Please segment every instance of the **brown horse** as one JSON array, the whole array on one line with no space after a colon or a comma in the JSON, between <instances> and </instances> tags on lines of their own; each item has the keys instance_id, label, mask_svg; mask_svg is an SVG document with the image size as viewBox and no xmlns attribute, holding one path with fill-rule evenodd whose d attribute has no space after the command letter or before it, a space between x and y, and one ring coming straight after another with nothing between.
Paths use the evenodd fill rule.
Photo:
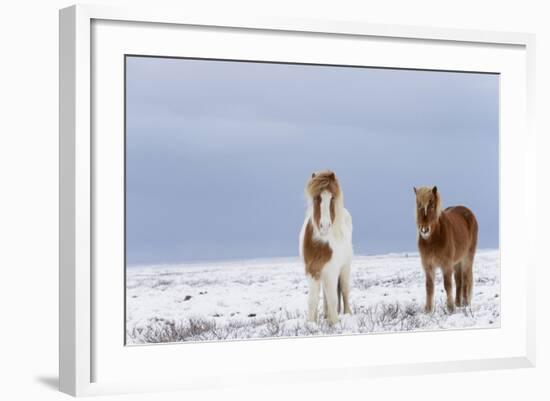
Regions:
<instances>
[{"instance_id":1,"label":"brown horse","mask_svg":"<svg viewBox=\"0 0 550 401\"><path fill-rule=\"evenodd\" d=\"M440 267L443 273L444 285L447 297L447 307L450 312L454 312L455 306L452 291L452 277L454 272L456 288L456 306L467 306L471 302L473 283L473 264L477 243L478 226L477 221L472 211L463 206L450 207L441 211L441 198L436 186L432 188L427 187L413 188L416 195L416 220L418 232L418 246L426 280L426 301L425 310L428 314L433 311L434 285L435 268Z\"/></svg>"}]
</instances>

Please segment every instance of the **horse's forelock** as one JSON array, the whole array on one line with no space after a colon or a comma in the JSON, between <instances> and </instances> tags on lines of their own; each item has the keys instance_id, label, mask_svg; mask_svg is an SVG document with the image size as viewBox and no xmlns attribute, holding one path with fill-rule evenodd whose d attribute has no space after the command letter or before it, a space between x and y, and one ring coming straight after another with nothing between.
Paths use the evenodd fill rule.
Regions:
<instances>
[{"instance_id":1,"label":"horse's forelock","mask_svg":"<svg viewBox=\"0 0 550 401\"><path fill-rule=\"evenodd\" d=\"M436 201L435 202L436 213L438 217L441 213L442 207L442 203L440 193L438 190L434 191L433 187L419 187L421 188L416 188L415 193L416 191L416 197L422 206L426 205L432 200Z\"/></svg>"},{"instance_id":2,"label":"horse's forelock","mask_svg":"<svg viewBox=\"0 0 550 401\"><path fill-rule=\"evenodd\" d=\"M330 191L335 198L340 197L341 193L340 187L337 179L335 175L332 171L324 171L326 172L317 173L313 175L308 182L306 189L307 195L312 198L318 196L325 190Z\"/></svg>"}]
</instances>

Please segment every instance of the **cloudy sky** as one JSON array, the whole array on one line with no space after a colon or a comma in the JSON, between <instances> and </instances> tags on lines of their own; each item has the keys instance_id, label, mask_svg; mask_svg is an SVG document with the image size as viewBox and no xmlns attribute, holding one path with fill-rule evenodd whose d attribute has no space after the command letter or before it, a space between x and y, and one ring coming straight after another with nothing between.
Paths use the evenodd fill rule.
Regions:
<instances>
[{"instance_id":1,"label":"cloudy sky","mask_svg":"<svg viewBox=\"0 0 550 401\"><path fill-rule=\"evenodd\" d=\"M345 205L353 216L355 254L416 251L413 186L438 185L445 206L460 204L470 207L479 218L479 248L498 248L499 182L499 75L242 62L135 57L128 57L126 63L126 210L127 260L129 265L156 263L175 263L191 261L296 256L298 252L298 237L305 211L304 185L313 171L330 168L336 172L345 195Z\"/></svg>"}]
</instances>

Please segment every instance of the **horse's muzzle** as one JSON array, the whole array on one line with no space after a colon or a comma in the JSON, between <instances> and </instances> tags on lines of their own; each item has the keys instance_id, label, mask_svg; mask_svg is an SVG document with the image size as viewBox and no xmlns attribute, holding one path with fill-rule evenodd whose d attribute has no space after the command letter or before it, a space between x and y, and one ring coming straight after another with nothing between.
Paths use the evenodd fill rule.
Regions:
<instances>
[{"instance_id":1,"label":"horse's muzzle","mask_svg":"<svg viewBox=\"0 0 550 401\"><path fill-rule=\"evenodd\" d=\"M332 225L330 221L327 222L321 221L319 225L319 230L322 236L327 235Z\"/></svg>"},{"instance_id":2,"label":"horse's muzzle","mask_svg":"<svg viewBox=\"0 0 550 401\"><path fill-rule=\"evenodd\" d=\"M429 226L420 226L419 228L419 232L422 237L422 238L427 239L430 235L431 231Z\"/></svg>"}]
</instances>

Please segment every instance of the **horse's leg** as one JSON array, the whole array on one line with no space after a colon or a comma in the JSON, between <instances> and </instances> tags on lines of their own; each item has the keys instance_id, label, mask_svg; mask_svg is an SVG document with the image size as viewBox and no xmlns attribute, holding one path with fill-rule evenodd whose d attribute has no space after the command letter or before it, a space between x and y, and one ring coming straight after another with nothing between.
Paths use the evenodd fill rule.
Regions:
<instances>
[{"instance_id":1,"label":"horse's leg","mask_svg":"<svg viewBox=\"0 0 550 401\"><path fill-rule=\"evenodd\" d=\"M308 275L309 286L308 303L308 320L313 322L317 321L318 315L318 307L320 287L320 280L312 277Z\"/></svg>"},{"instance_id":2,"label":"horse's leg","mask_svg":"<svg viewBox=\"0 0 550 401\"><path fill-rule=\"evenodd\" d=\"M468 256L464 264L463 269L463 305L466 306L470 305L472 296L473 284L473 254L472 256Z\"/></svg>"},{"instance_id":3,"label":"horse's leg","mask_svg":"<svg viewBox=\"0 0 550 401\"><path fill-rule=\"evenodd\" d=\"M442 270L443 270L444 287L446 292L447 298L447 307L450 313L455 312L455 306L454 299L452 291L452 282L453 270L452 266L444 266Z\"/></svg>"},{"instance_id":4,"label":"horse's leg","mask_svg":"<svg viewBox=\"0 0 550 401\"><path fill-rule=\"evenodd\" d=\"M325 319L328 315L328 310L326 294L324 290L323 291L323 301L324 313Z\"/></svg>"},{"instance_id":5,"label":"horse's leg","mask_svg":"<svg viewBox=\"0 0 550 401\"><path fill-rule=\"evenodd\" d=\"M323 290L325 294L327 302L327 312L328 312L326 317L330 325L334 324L338 321L337 306L337 289L338 275L326 269L323 273L321 278L323 285Z\"/></svg>"},{"instance_id":6,"label":"horse's leg","mask_svg":"<svg viewBox=\"0 0 550 401\"><path fill-rule=\"evenodd\" d=\"M462 294L463 290L462 285L463 285L462 280L462 268L463 262L458 262L454 267L454 276L455 280L456 288L455 302L457 307L463 306L462 305Z\"/></svg>"},{"instance_id":7,"label":"horse's leg","mask_svg":"<svg viewBox=\"0 0 550 401\"><path fill-rule=\"evenodd\" d=\"M342 309L342 294L341 281L341 277L339 276L337 280L337 313L338 315L341 313Z\"/></svg>"},{"instance_id":8,"label":"horse's leg","mask_svg":"<svg viewBox=\"0 0 550 401\"><path fill-rule=\"evenodd\" d=\"M425 313L429 313L433 312L434 285L434 270L433 266L424 266L425 275L426 283L425 282L426 288L426 296Z\"/></svg>"},{"instance_id":9,"label":"horse's leg","mask_svg":"<svg viewBox=\"0 0 550 401\"><path fill-rule=\"evenodd\" d=\"M342 294L344 314L351 314L351 311L349 303L349 299L350 277L351 263L346 263L343 267L339 278Z\"/></svg>"}]
</instances>

